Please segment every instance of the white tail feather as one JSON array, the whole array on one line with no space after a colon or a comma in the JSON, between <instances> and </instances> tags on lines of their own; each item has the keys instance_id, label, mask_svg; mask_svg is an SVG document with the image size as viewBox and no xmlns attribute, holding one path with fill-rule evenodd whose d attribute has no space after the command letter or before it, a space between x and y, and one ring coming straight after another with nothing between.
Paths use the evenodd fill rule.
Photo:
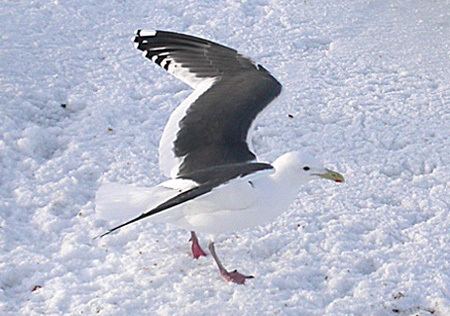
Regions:
<instances>
[{"instance_id":1,"label":"white tail feather","mask_svg":"<svg viewBox=\"0 0 450 316\"><path fill-rule=\"evenodd\" d=\"M153 187L140 187L128 184L112 183L105 183L101 185L96 194L95 200L97 217L112 222L127 221L138 216L186 190L188 190L198 185L190 180L176 179L172 179ZM156 215L155 219L161 217Z\"/></svg>"},{"instance_id":2,"label":"white tail feather","mask_svg":"<svg viewBox=\"0 0 450 316\"><path fill-rule=\"evenodd\" d=\"M175 195L179 192L176 190L162 186L158 186L150 188L124 184L114 183L104 183L97 192L95 200L97 216L102 219L112 221L124 221L138 216L145 211L154 207Z\"/></svg>"}]
</instances>

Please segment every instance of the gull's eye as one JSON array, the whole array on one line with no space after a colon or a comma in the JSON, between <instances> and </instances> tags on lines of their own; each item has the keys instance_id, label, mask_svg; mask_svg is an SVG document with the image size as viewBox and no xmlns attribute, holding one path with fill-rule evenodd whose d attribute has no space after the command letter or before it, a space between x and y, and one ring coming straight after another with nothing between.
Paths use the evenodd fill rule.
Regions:
<instances>
[{"instance_id":1,"label":"gull's eye","mask_svg":"<svg viewBox=\"0 0 450 316\"><path fill-rule=\"evenodd\" d=\"M310 167L306 166L304 167L303 168L304 171L309 171L310 169Z\"/></svg>"}]
</instances>

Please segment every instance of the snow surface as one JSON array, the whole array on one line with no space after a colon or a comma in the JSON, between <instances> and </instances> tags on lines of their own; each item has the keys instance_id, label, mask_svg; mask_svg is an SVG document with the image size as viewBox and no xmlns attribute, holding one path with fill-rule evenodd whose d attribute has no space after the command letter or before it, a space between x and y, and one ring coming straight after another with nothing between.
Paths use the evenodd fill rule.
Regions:
<instances>
[{"instance_id":1,"label":"snow surface","mask_svg":"<svg viewBox=\"0 0 450 316\"><path fill-rule=\"evenodd\" d=\"M377 0L311 1L270 0L224 1L53 1L1 1L0 19L0 315L68 314L73 315L256 315L450 315L450 5L448 1ZM141 222L99 240L91 239L111 226L95 216L93 199L101 182L116 182L150 186L164 180L157 168L157 148L163 127L171 112L192 90L143 58L129 40L137 28L172 30L202 36L230 46L264 65L284 84L285 94L258 122L255 133L255 148L260 156L270 161L282 153L303 147L322 156L328 166L345 174L347 182L341 186L327 181L315 181L304 188L293 206L273 224L224 236L216 244L225 265L256 276L244 286L225 283L219 276L210 256L196 261L189 256L189 233L166 225Z\"/></svg>"}]
</instances>

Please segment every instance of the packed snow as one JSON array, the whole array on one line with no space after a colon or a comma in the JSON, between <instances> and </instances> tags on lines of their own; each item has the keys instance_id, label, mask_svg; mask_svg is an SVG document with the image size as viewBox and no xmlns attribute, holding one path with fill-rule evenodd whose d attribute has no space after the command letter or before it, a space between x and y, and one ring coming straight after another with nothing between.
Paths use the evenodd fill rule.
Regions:
<instances>
[{"instance_id":1,"label":"packed snow","mask_svg":"<svg viewBox=\"0 0 450 316\"><path fill-rule=\"evenodd\" d=\"M393 0L297 1L281 0L213 1L93 1L58 0L52 1L2 1L0 9L0 315L218 315L450 315L450 3L446 1ZM347 182L340 185L327 181L314 181L302 188L295 203L272 224L221 236L215 243L225 266L256 277L242 285L223 282L210 256L194 261L190 254L189 233L172 226L143 221L100 239L92 239L112 226L96 215L94 197L101 183L112 182L150 187L166 179L158 171L158 142L171 111L189 95L192 89L142 57L130 41L137 28L177 31L203 37L230 46L265 66L284 86L284 93L256 123L253 138L255 150L261 158L270 162L284 152L304 148L320 156L327 166L344 174ZM209 236L199 235L203 246Z\"/></svg>"}]
</instances>

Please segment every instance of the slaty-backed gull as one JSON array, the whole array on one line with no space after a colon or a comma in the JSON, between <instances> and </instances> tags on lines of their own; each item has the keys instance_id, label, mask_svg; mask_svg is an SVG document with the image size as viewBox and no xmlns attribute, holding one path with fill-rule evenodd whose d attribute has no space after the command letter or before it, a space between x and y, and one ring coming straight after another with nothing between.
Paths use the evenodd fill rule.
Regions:
<instances>
[{"instance_id":1,"label":"slaty-backed gull","mask_svg":"<svg viewBox=\"0 0 450 316\"><path fill-rule=\"evenodd\" d=\"M272 163L258 162L247 141L249 130L255 118L281 91L281 84L262 66L241 55L235 50L201 38L171 32L138 30L134 39L137 48L149 59L194 89L193 93L177 107L171 115L161 137L159 152L160 170L171 179L152 188L144 188L115 184L104 184L98 191L96 197L96 209L103 217L112 218L111 214L128 215L135 213L135 217L101 235L106 235L122 227L148 217L155 221L172 223L191 231L192 253L195 258L206 255L198 241L195 231L213 234L230 232L270 222L289 207L295 198L301 185L312 179L321 178L343 183L344 177L338 173L325 168L312 157L297 151L286 153ZM222 275L226 280L242 284L249 276L225 269L217 256L213 240L208 247Z\"/></svg>"}]
</instances>

